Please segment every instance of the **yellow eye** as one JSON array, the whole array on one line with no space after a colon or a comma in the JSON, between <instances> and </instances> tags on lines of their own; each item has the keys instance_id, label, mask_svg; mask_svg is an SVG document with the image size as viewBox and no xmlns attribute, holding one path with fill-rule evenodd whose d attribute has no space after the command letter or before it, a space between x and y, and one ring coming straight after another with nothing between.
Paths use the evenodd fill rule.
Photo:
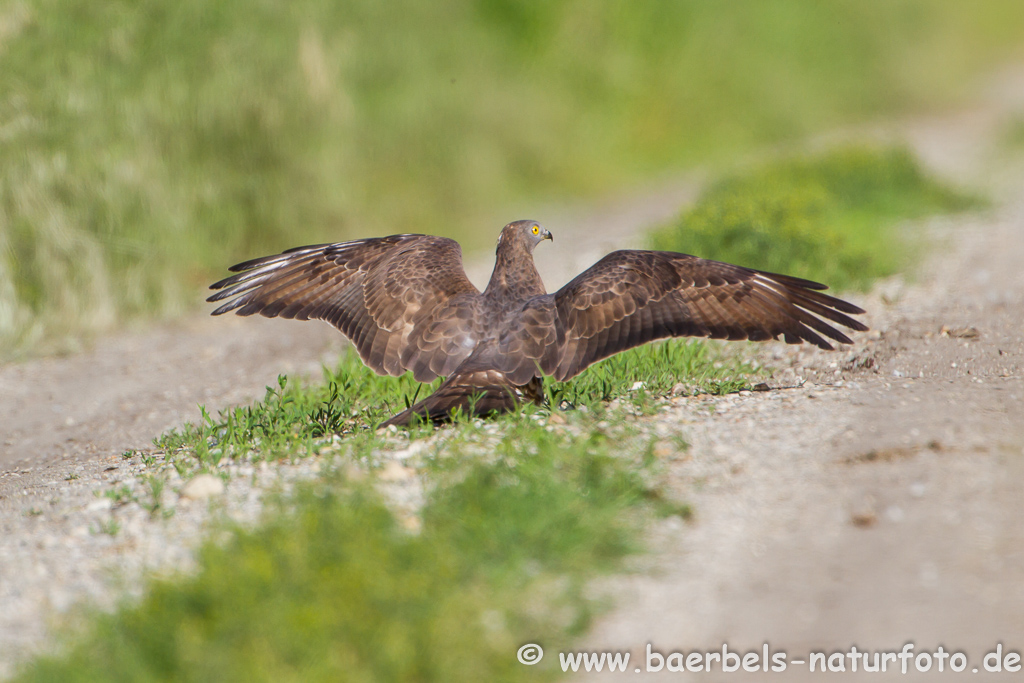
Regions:
<instances>
[{"instance_id":1,"label":"yellow eye","mask_svg":"<svg viewBox=\"0 0 1024 683\"><path fill-rule=\"evenodd\" d=\"M532 229L532 233L535 235L539 234L539 227L535 225Z\"/></svg>"}]
</instances>

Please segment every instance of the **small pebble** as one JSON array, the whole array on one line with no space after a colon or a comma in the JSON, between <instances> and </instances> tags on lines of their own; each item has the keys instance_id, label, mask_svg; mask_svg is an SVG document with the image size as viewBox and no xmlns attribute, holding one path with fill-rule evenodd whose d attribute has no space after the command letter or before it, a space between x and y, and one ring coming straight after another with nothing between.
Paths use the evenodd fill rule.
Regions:
<instances>
[{"instance_id":1,"label":"small pebble","mask_svg":"<svg viewBox=\"0 0 1024 683\"><path fill-rule=\"evenodd\" d=\"M200 474L188 481L181 489L180 494L182 498L193 500L200 500L216 496L223 494L225 489L224 483L219 477L209 474Z\"/></svg>"},{"instance_id":2,"label":"small pebble","mask_svg":"<svg viewBox=\"0 0 1024 683\"><path fill-rule=\"evenodd\" d=\"M903 521L905 517L904 511L899 506L893 505L886 508L886 516L891 522L898 523Z\"/></svg>"},{"instance_id":3,"label":"small pebble","mask_svg":"<svg viewBox=\"0 0 1024 683\"><path fill-rule=\"evenodd\" d=\"M92 512L112 509L113 504L113 500L106 497L102 497L90 502L86 507L86 510Z\"/></svg>"},{"instance_id":4,"label":"small pebble","mask_svg":"<svg viewBox=\"0 0 1024 683\"><path fill-rule=\"evenodd\" d=\"M851 514L851 521L854 526L866 528L872 526L877 522L877 518L875 514L872 510L864 510L862 511L858 511Z\"/></svg>"}]
</instances>

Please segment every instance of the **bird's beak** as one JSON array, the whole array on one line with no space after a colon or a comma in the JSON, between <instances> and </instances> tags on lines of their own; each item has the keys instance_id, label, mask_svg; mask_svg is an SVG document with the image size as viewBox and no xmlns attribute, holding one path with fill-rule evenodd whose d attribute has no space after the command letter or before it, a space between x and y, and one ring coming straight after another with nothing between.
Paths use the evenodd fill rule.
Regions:
<instances>
[{"instance_id":1,"label":"bird's beak","mask_svg":"<svg viewBox=\"0 0 1024 683\"><path fill-rule=\"evenodd\" d=\"M550 231L546 230L545 231L543 238L547 240L553 241L553 237Z\"/></svg>"}]
</instances>

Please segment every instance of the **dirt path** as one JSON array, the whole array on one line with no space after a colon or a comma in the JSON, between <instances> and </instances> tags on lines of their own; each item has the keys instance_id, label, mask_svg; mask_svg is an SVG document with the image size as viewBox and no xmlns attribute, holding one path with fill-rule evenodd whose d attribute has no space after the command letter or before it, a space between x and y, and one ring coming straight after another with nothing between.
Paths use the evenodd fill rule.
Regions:
<instances>
[{"instance_id":1,"label":"dirt path","mask_svg":"<svg viewBox=\"0 0 1024 683\"><path fill-rule=\"evenodd\" d=\"M636 658L648 642L663 653L682 650L758 650L766 642L796 658L811 651L900 650L909 640L921 651L942 646L967 653L973 667L999 642L1019 652L1024 643L1024 315L1024 202L1018 200L974 226L957 226L952 257L941 259L922 285L905 290L897 303L888 307L879 297L867 302L873 327L882 334L840 358L808 351L774 360L794 366L779 378L785 385L806 377L803 387L764 394L687 401L673 414L694 445L685 458L670 465L674 488L694 504L699 519L687 529L667 523L657 534L662 551L655 573L612 582L617 609L601 621L586 645L595 649L631 649ZM786 672L793 681L815 676L796 666Z\"/></svg>"},{"instance_id":2,"label":"dirt path","mask_svg":"<svg viewBox=\"0 0 1024 683\"><path fill-rule=\"evenodd\" d=\"M950 248L932 262L917 284L888 283L866 302L874 334L861 336L854 350L834 355L772 346L779 385L809 379L801 388L717 399L686 400L651 428L684 433L694 447L668 468L675 487L696 505L698 521L685 527L668 520L654 534L662 551L657 572L612 581L618 607L599 622L587 645L639 653L647 641L662 650L759 647L764 641L793 653L862 647L898 650L908 639L929 649L940 643L979 658L1000 640L1009 647L1024 648L1024 496L1024 378L1024 169L992 161L991 142L1008 116L1022 110L1018 77L1011 75L967 113L873 131L877 136L908 140L933 167L948 175L996 188L997 207L983 216L935 221L930 229ZM62 567L82 560L57 549L84 528L75 515L41 514L59 503L70 507L71 474L84 486L74 506L87 508L89 488L116 480L123 450L147 445L156 433L196 416L200 401L214 409L256 398L279 373L315 374L341 347L340 336L323 325L195 317L178 324L107 339L85 354L0 367L0 676L23 647L38 644L47 630L38 612L98 593L96 578ZM539 252L538 264L552 289L611 248L631 244L644 229L670 216L693 192L694 182L682 181L596 207L527 211L555 232L555 247ZM487 278L489 259L470 263L475 281ZM116 550L122 555L140 551L129 544Z\"/></svg>"},{"instance_id":3,"label":"dirt path","mask_svg":"<svg viewBox=\"0 0 1024 683\"><path fill-rule=\"evenodd\" d=\"M939 170L995 188L996 208L980 217L934 220L929 229L945 250L932 259L916 284L886 283L864 302L874 333L860 337L854 350L832 355L809 349L768 351L768 362L784 369L774 382L788 386L807 379L802 387L769 393L685 401L672 415L692 444L691 451L669 467L676 491L694 503L698 520L685 528L669 520L655 533L661 552L656 571L610 582L617 608L603 618L581 649L631 651L634 659L627 674L587 675L585 679L632 679L634 666L646 667L646 643L663 653L717 650L760 651L764 643L805 661L809 652L898 651L911 641L917 654L942 647L967 654L969 672L998 644L1019 653L1024 647L1024 268L1024 170L1019 163L992 162L992 144L1001 122L997 107L981 109L896 130ZM644 679L733 679L718 666L714 673L651 672ZM804 664L786 670L787 681L815 677ZM1019 98L1000 99L997 90L993 101L1017 108ZM850 678L877 676L861 671Z\"/></svg>"}]
</instances>

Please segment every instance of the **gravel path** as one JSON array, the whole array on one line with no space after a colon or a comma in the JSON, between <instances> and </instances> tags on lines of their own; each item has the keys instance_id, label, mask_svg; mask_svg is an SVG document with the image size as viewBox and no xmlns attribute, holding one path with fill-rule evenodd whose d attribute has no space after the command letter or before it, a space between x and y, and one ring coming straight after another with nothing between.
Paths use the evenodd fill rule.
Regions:
<instances>
[{"instance_id":1,"label":"gravel path","mask_svg":"<svg viewBox=\"0 0 1024 683\"><path fill-rule=\"evenodd\" d=\"M586 645L639 653L648 641L663 650L771 645L792 652L870 647L897 650L909 639L925 648L943 643L979 657L998 641L1019 649L1024 641L1024 533L1021 529L1024 413L1024 168L992 160L991 143L1005 119L1020 110L1014 73L966 113L872 131L872 135L905 139L940 172L995 188L998 205L982 216L931 221L929 229L944 249L913 284L886 282L864 301L874 333L861 335L853 349L831 354L776 345L764 346L765 362L780 369L769 393L677 400L674 409L649 423L652 430L683 433L693 447L669 465L672 482L698 511L695 524L667 521L652 534L660 550L656 572L611 580L618 607L599 622ZM263 468L237 463L227 492L188 493L174 477L158 498L152 497L139 456L122 459L124 450L147 447L157 433L197 416L197 402L216 408L257 398L279 373L314 375L342 346L328 326L204 317L107 339L85 354L0 367L0 654L0 678L20 659L45 644L52 627L65 621L83 599L106 605L123 589L131 591L146 568L186 568L210 517L255 518L262 493L315 474L319 465L310 461ZM684 180L595 206L527 211L553 229L557 242L538 256L551 290L611 248L626 245L693 195L696 182ZM491 265L485 258L468 268L476 281L485 279ZM157 503L176 512L169 519L144 509Z\"/></svg>"},{"instance_id":2,"label":"gravel path","mask_svg":"<svg viewBox=\"0 0 1024 683\"><path fill-rule=\"evenodd\" d=\"M760 650L765 641L794 658L811 651L898 650L909 640L921 651L941 645L966 652L973 666L998 643L1018 651L1024 643L1024 324L1024 280L1017 265L1024 256L1024 202L1017 202L976 225L956 227L956 253L919 286L906 288L895 305L886 305L880 295L866 302L878 338L863 341L840 358L816 352L780 353L774 366L789 367L771 384L807 380L798 388L688 402L669 417L693 443L690 452L669 467L676 491L694 504L698 521L683 530L668 524L656 536L661 551L657 571L616 580L608 587L619 606L602 620L581 648L631 651L641 657L648 642L661 652L701 650ZM786 672L793 681L815 676L799 666Z\"/></svg>"},{"instance_id":3,"label":"gravel path","mask_svg":"<svg viewBox=\"0 0 1024 683\"><path fill-rule=\"evenodd\" d=\"M881 134L910 140L918 153L942 172L992 188L996 207L980 216L933 220L927 227L935 243L943 246L912 285L894 278L863 301L873 333L859 336L854 349L831 355L814 349L768 348L764 362L782 370L771 384L798 388L689 402L669 417L692 442L691 450L669 468L678 493L693 502L698 520L684 529L671 520L653 534L660 549L657 571L616 579L604 588L614 595L616 608L603 618L580 649L631 651L643 667L648 642L657 651L761 650L764 643L796 660L810 652L899 651L908 641L921 651L964 651L972 671L997 644L1019 653L1024 645L1024 271L1024 165L991 153L1008 111L1020 111L1020 78L1011 77L991 93L987 105L956 116L901 127ZM650 673L644 678L732 680L719 666L715 673ZM814 678L806 666L792 665L786 680ZM626 674L587 675L586 679L631 679L633 663ZM878 675L847 672L851 680Z\"/></svg>"}]
</instances>

